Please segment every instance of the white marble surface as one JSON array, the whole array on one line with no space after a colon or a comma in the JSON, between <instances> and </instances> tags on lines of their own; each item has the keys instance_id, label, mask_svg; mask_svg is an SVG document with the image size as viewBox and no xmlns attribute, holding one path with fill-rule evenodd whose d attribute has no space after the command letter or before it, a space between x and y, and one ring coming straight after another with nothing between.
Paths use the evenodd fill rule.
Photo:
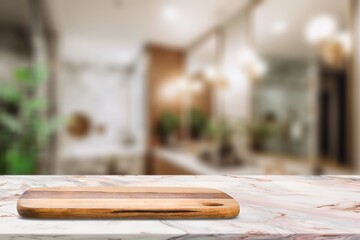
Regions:
<instances>
[{"instance_id":1,"label":"white marble surface","mask_svg":"<svg viewBox=\"0 0 360 240\"><path fill-rule=\"evenodd\" d=\"M323 176L319 177L303 176L236 176L231 176L6 176L0 177L0 239L360 239L360 176ZM37 220L20 218L16 211L16 201L22 192L31 187L42 187L44 186L178 186L211 187L219 189L233 196L240 203L241 213L237 218L224 220Z\"/></svg>"},{"instance_id":2,"label":"white marble surface","mask_svg":"<svg viewBox=\"0 0 360 240\"><path fill-rule=\"evenodd\" d=\"M167 162L193 174L200 175L276 175L309 175L313 174L314 167L313 163L306 161L301 161L289 157L264 154L262 155L253 153L246 157L247 160L243 166L218 167L210 164L203 161L193 153L182 149L177 150L164 147L160 147L155 150L155 156L163 161L167 161ZM327 175L343 175L352 174L354 173L346 169L335 168L330 166L323 166L323 172Z\"/></svg>"},{"instance_id":3,"label":"white marble surface","mask_svg":"<svg viewBox=\"0 0 360 240\"><path fill-rule=\"evenodd\" d=\"M274 170L270 171L271 174L283 174L284 170L287 174L296 175L308 175L312 173L312 168L308 164L297 161L286 161L288 162L281 161L276 157L268 157L252 156L252 161L248 161L242 166L233 166L220 168L201 161L201 159L194 154L184 151L178 151L170 149L164 148L158 148L155 152L156 156L163 161L166 161L176 166L186 170L194 174L203 175L255 175L269 174L269 170L269 169L273 169L280 165L279 170L275 171Z\"/></svg>"}]
</instances>

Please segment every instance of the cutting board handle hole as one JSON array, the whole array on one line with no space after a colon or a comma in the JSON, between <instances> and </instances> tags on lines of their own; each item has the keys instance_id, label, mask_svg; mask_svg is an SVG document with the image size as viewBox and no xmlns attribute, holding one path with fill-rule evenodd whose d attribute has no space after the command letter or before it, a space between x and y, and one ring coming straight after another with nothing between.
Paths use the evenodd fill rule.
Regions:
<instances>
[{"instance_id":1,"label":"cutting board handle hole","mask_svg":"<svg viewBox=\"0 0 360 240\"><path fill-rule=\"evenodd\" d=\"M204 206L214 206L212 207L219 206L223 206L223 204L219 203L213 203L209 202L211 203L203 203Z\"/></svg>"}]
</instances>

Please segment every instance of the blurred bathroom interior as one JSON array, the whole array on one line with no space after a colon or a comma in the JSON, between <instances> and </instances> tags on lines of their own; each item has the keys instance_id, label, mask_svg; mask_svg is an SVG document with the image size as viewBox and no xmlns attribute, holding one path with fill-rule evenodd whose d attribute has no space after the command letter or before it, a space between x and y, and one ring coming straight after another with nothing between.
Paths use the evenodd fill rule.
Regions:
<instances>
[{"instance_id":1,"label":"blurred bathroom interior","mask_svg":"<svg viewBox=\"0 0 360 240\"><path fill-rule=\"evenodd\" d=\"M265 174L288 175L353 174L360 173L360 97L359 68L360 3L356 0L120 0L1 0L0 5L0 174L108 174L112 175L135 174L175 175L200 174Z\"/></svg>"}]
</instances>

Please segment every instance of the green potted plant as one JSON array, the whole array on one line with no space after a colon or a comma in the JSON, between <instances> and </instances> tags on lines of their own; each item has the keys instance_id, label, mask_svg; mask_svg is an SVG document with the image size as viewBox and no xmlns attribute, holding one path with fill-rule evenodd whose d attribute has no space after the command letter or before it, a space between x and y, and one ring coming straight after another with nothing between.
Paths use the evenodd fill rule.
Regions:
<instances>
[{"instance_id":1,"label":"green potted plant","mask_svg":"<svg viewBox=\"0 0 360 240\"><path fill-rule=\"evenodd\" d=\"M46 120L42 115L46 108L46 104L45 100L37 96L36 91L44 82L47 74L43 68L22 68L15 71L15 81L3 83L0 88L0 170L2 174L35 174L37 167L37 161L40 153L46 145L51 134L59 124L59 119Z\"/></svg>"},{"instance_id":2,"label":"green potted plant","mask_svg":"<svg viewBox=\"0 0 360 240\"><path fill-rule=\"evenodd\" d=\"M202 154L202 158L207 161L211 161L212 163L224 166L229 166L241 162L238 155L237 156L236 147L234 144L234 136L237 130L234 126L229 120L222 119L215 121L210 121L206 128L206 132L205 136L209 143L215 143L213 150L210 149Z\"/></svg>"},{"instance_id":3,"label":"green potted plant","mask_svg":"<svg viewBox=\"0 0 360 240\"><path fill-rule=\"evenodd\" d=\"M162 144L168 144L170 140L175 134L179 129L180 123L179 117L173 113L168 111L166 111L161 114L158 122L156 128L156 133L158 138Z\"/></svg>"},{"instance_id":4,"label":"green potted plant","mask_svg":"<svg viewBox=\"0 0 360 240\"><path fill-rule=\"evenodd\" d=\"M233 130L231 126L227 121L223 120L218 123L218 128L217 132L219 140L219 150L218 148L219 155L221 159L226 159L233 154L234 154L234 149L232 140L233 134Z\"/></svg>"},{"instance_id":5,"label":"green potted plant","mask_svg":"<svg viewBox=\"0 0 360 240\"><path fill-rule=\"evenodd\" d=\"M276 134L277 130L277 127L275 123L268 122L264 121L263 121L258 122L253 124L250 124L249 128L248 128L251 140L252 148L253 150L258 151L263 151L265 147L265 141Z\"/></svg>"},{"instance_id":6,"label":"green potted plant","mask_svg":"<svg viewBox=\"0 0 360 240\"><path fill-rule=\"evenodd\" d=\"M198 140L206 133L208 124L209 124L209 119L204 112L197 108L193 108L190 112L190 119L189 123L190 127L190 132L192 139L197 140Z\"/></svg>"}]
</instances>

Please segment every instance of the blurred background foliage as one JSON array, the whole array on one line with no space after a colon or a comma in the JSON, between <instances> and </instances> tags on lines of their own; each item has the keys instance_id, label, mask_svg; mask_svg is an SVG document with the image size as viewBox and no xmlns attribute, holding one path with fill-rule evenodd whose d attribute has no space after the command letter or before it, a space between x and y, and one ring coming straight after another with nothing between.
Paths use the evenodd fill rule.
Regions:
<instances>
[{"instance_id":1,"label":"blurred background foliage","mask_svg":"<svg viewBox=\"0 0 360 240\"><path fill-rule=\"evenodd\" d=\"M199 140L204 134L209 123L209 118L201 109L197 108L192 108L190 112L190 121L189 126L190 124L190 130L192 139Z\"/></svg>"},{"instance_id":2,"label":"blurred background foliage","mask_svg":"<svg viewBox=\"0 0 360 240\"><path fill-rule=\"evenodd\" d=\"M45 68L39 67L33 67L29 68L19 68L14 71L14 80L1 83L0 92L0 174L36 174L37 162L41 151L45 148L52 133L61 125L63 120L59 119L49 119L46 115L46 100L37 93L40 87L44 85L47 74Z\"/></svg>"},{"instance_id":3,"label":"blurred background foliage","mask_svg":"<svg viewBox=\"0 0 360 240\"><path fill-rule=\"evenodd\" d=\"M156 133L158 137L162 143L168 143L168 142L173 135L178 131L179 131L180 125L180 120L178 116L172 112L168 111L164 111L161 115L157 124L156 131Z\"/></svg>"}]
</instances>

